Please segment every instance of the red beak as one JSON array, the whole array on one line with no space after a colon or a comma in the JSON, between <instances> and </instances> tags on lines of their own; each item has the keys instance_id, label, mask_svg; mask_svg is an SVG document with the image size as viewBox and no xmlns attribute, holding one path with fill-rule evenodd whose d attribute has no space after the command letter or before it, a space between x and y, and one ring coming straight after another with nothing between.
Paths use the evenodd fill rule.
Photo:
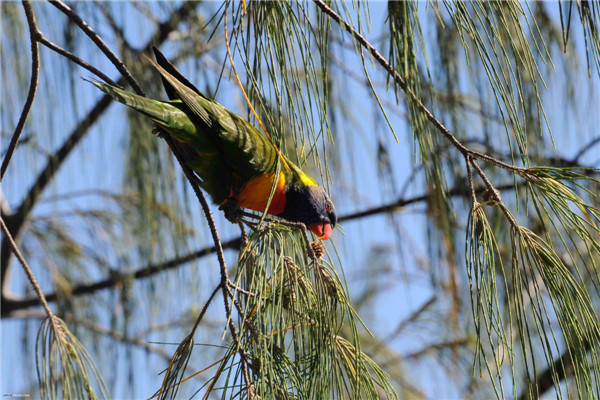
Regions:
<instances>
[{"instance_id":1,"label":"red beak","mask_svg":"<svg viewBox=\"0 0 600 400\"><path fill-rule=\"evenodd\" d=\"M333 226L331 224L327 223L319 223L315 224L309 224L308 227L318 238L322 240L326 240L330 238L331 235L333 230Z\"/></svg>"}]
</instances>

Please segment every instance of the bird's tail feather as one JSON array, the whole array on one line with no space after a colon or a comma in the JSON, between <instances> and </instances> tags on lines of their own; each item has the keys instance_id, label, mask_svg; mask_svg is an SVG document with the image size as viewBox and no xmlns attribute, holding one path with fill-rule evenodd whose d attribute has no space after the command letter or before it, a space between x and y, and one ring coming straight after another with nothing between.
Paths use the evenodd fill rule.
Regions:
<instances>
[{"instance_id":1,"label":"bird's tail feather","mask_svg":"<svg viewBox=\"0 0 600 400\"><path fill-rule=\"evenodd\" d=\"M191 123L183 111L172 104L151 99L131 93L108 84L103 83L96 81L88 81L115 100L128 106L146 115L158 124L164 127L179 129L186 128L183 126L176 126L182 124Z\"/></svg>"},{"instance_id":2,"label":"bird's tail feather","mask_svg":"<svg viewBox=\"0 0 600 400\"><path fill-rule=\"evenodd\" d=\"M202 97L207 97L199 90L184 76L179 71L162 53L158 48L154 47L153 48L157 64L161 67L167 72L180 82L195 92ZM179 98L175 89L170 82L161 75L162 82L169 99L174 100Z\"/></svg>"}]
</instances>

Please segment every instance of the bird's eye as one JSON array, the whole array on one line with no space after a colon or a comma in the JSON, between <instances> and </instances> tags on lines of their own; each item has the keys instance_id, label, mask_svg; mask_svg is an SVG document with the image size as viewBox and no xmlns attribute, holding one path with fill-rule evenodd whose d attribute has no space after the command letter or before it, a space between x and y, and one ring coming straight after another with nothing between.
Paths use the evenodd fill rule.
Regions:
<instances>
[{"instance_id":1,"label":"bird's eye","mask_svg":"<svg viewBox=\"0 0 600 400\"><path fill-rule=\"evenodd\" d=\"M332 204L330 202L326 202L325 207L327 211L331 211L332 209Z\"/></svg>"}]
</instances>

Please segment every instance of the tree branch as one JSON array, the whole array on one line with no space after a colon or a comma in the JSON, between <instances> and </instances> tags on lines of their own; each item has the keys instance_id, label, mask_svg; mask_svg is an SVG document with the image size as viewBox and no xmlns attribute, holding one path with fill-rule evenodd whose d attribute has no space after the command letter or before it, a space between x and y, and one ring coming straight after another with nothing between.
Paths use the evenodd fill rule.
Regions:
<instances>
[{"instance_id":1,"label":"tree branch","mask_svg":"<svg viewBox=\"0 0 600 400\"><path fill-rule=\"evenodd\" d=\"M25 260L20 252L7 227L4 222L4 221L0 216L0 223L1 229L10 245L11 249L21 264L36 294L38 300L42 305L45 311L47 316L51 321L54 326L54 315L50 309L47 301L33 273Z\"/></svg>"},{"instance_id":2,"label":"tree branch","mask_svg":"<svg viewBox=\"0 0 600 400\"><path fill-rule=\"evenodd\" d=\"M131 274L115 274L108 278L89 284L81 284L74 287L68 295L75 296L89 295L101 290L114 287L128 277L135 279L142 279L150 277L158 273L176 268L184 264L214 253L217 249L213 246L207 247L184 256L173 259L164 263L142 267ZM13 312L23 309L39 305L40 303L37 298L26 298L28 299L12 300L4 299L2 305L2 318L10 317ZM236 238L222 244L222 248L227 249L237 248L240 244L240 238ZM52 302L57 301L60 296L56 291L45 296L48 302Z\"/></svg>"},{"instance_id":3,"label":"tree branch","mask_svg":"<svg viewBox=\"0 0 600 400\"><path fill-rule=\"evenodd\" d=\"M101 99L71 133L59 150L50 157L46 165L36 179L15 213L7 215L3 213L2 217L13 237L17 242L24 224L42 192L59 169L63 162L83 137L88 133L89 129L106 110L111 103L110 96L103 96ZM168 20L161 24L143 49L144 53L149 52L153 46L157 46L166 40L170 32L177 28L180 22L192 16L198 3L194 1L187 1L171 14ZM9 291L10 280L6 279L11 255L8 241L3 236L0 252L0 276L2 283L1 292L3 303ZM117 86L124 84L124 77L117 82Z\"/></svg>"},{"instance_id":4,"label":"tree branch","mask_svg":"<svg viewBox=\"0 0 600 400\"><path fill-rule=\"evenodd\" d=\"M13 214L5 217L6 224L13 237L17 238L20 234L26 220L42 192L50 182L66 158L98 119L109 106L112 100L108 95L104 95L102 98L88 114L85 119L81 121L68 137L59 150L50 157L46 165L26 195L24 200ZM2 241L2 246L0 252L0 260L2 284L2 297L6 296L9 282L6 278L10 256L10 252L5 236Z\"/></svg>"},{"instance_id":5,"label":"tree branch","mask_svg":"<svg viewBox=\"0 0 600 400\"><path fill-rule=\"evenodd\" d=\"M31 46L32 61L30 85L28 94L21 114L0 169L0 182L2 181L13 154L18 142L33 103L37 89L40 63L39 56L39 49L38 40L41 35L38 29L35 17L31 5L29 1L25 0L22 2L29 27Z\"/></svg>"},{"instance_id":6,"label":"tree branch","mask_svg":"<svg viewBox=\"0 0 600 400\"><path fill-rule=\"evenodd\" d=\"M51 0L49 2L70 18L96 45L107 57L132 87L138 95L145 95L144 91L136 80L127 69L122 61L111 51L109 47L91 27L77 14L68 6L59 0Z\"/></svg>"},{"instance_id":7,"label":"tree branch","mask_svg":"<svg viewBox=\"0 0 600 400\"><path fill-rule=\"evenodd\" d=\"M120 86L116 83L105 74L93 66L71 53L59 46L55 44L42 35L39 40L39 43L43 45L61 55L91 72L106 82L114 86Z\"/></svg>"},{"instance_id":8,"label":"tree branch","mask_svg":"<svg viewBox=\"0 0 600 400\"><path fill-rule=\"evenodd\" d=\"M516 173L522 173L524 169L501 161L482 153L472 150L467 147L439 120L434 115L421 101L398 72L378 51L373 45L332 9L325 4L322 0L313 0L318 7L326 14L339 24L340 27L351 34L356 41L363 47L368 50L375 60L382 66L427 118L446 139L465 156L469 155L475 159L480 159L507 170Z\"/></svg>"},{"instance_id":9,"label":"tree branch","mask_svg":"<svg viewBox=\"0 0 600 400\"><path fill-rule=\"evenodd\" d=\"M75 296L88 295L104 289L114 287L127 276L137 279L148 278L158 273L176 268L184 264L209 255L218 251L214 245L160 264L141 267L131 274L115 275L97 282L88 284L81 284L74 287L69 294ZM409 198L402 198L387 204L340 216L338 221L342 222L355 220L384 213L389 213L415 203L423 202L429 200L429 195L423 194ZM2 305L2 318L11 317L15 311L39 305L39 301L35 298L14 300L4 299ZM222 243L222 249L231 249L238 248L242 242L242 236ZM447 196L469 196L468 190L461 186L447 192ZM59 297L59 293L54 292L46 295L46 299L50 302L56 301ZM501 191L514 189L514 184L507 184L497 187ZM475 193L480 194L486 191L486 188L478 188Z\"/></svg>"},{"instance_id":10,"label":"tree branch","mask_svg":"<svg viewBox=\"0 0 600 400\"><path fill-rule=\"evenodd\" d=\"M341 216L337 220L341 222L353 220L375 215L382 213L392 212L411 204L429 200L429 194L423 194L421 195L409 198L401 198L393 202L380 206L371 208L358 212ZM446 196L469 196L470 192L467 187L461 186L454 187L454 188L446 192ZM511 190L515 188L515 184L506 184L498 187L498 190L504 191L505 190ZM487 188L480 188L475 190L475 193L480 194L485 192Z\"/></svg>"}]
</instances>

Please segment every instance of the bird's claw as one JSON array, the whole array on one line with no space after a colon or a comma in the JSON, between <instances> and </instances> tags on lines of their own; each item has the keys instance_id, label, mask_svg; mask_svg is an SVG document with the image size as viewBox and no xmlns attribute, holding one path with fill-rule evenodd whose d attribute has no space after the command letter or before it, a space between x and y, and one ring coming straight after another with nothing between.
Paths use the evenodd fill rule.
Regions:
<instances>
[{"instance_id":1,"label":"bird's claw","mask_svg":"<svg viewBox=\"0 0 600 400\"><path fill-rule=\"evenodd\" d=\"M233 198L229 198L218 208L223 211L226 219L235 224L239 223L242 219L243 215L243 212L238 201Z\"/></svg>"},{"instance_id":2,"label":"bird's claw","mask_svg":"<svg viewBox=\"0 0 600 400\"><path fill-rule=\"evenodd\" d=\"M152 133L158 137L160 138L164 138L165 137L165 133L163 129L160 128L155 126L152 130Z\"/></svg>"}]
</instances>

